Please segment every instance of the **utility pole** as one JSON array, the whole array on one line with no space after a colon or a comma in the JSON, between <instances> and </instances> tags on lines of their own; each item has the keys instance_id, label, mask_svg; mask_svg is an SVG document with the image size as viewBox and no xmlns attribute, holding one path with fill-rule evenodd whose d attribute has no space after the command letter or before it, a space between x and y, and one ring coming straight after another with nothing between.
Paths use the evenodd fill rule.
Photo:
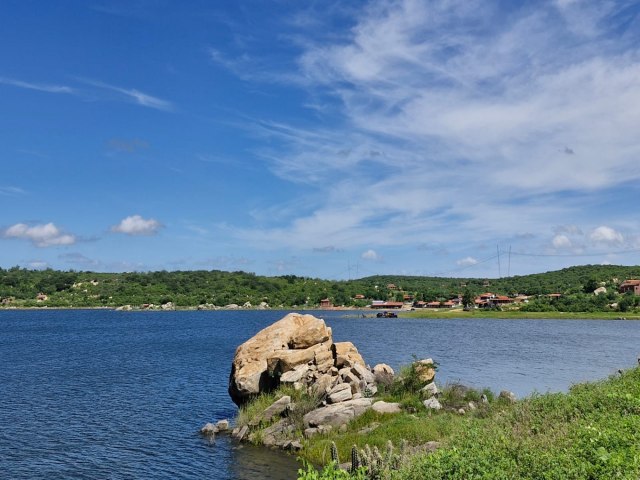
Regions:
<instances>
[{"instance_id":1,"label":"utility pole","mask_svg":"<svg viewBox=\"0 0 640 480\"><path fill-rule=\"evenodd\" d=\"M511 245L509 246L508 259L508 270L507 277L510 277L510 271L511 253Z\"/></svg>"},{"instance_id":2,"label":"utility pole","mask_svg":"<svg viewBox=\"0 0 640 480\"><path fill-rule=\"evenodd\" d=\"M500 246L496 245L497 255L498 262L499 274L499 278L501 278L501 272L500 255L499 247Z\"/></svg>"}]
</instances>

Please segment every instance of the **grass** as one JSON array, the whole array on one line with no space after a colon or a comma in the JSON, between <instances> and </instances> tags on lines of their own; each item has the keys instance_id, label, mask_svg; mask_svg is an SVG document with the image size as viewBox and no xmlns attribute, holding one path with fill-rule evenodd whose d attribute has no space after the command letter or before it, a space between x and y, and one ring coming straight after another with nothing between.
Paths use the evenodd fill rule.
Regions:
<instances>
[{"instance_id":1,"label":"grass","mask_svg":"<svg viewBox=\"0 0 640 480\"><path fill-rule=\"evenodd\" d=\"M415 445L431 440L441 441L441 447L436 452L415 457L399 471L389 473L388 477L397 480L528 479L560 479L577 480L640 479L640 368L635 368L598 382L575 385L566 393L538 394L510 404L496 400L467 415L462 416L448 411L433 413L424 412L384 415L368 412L350 424L344 433L336 432L308 441L303 455L317 464L326 464L329 458L329 447L332 441L336 443L342 461L347 461L351 445L374 445L381 449L389 439L396 445L404 439ZM479 393L452 386L444 387L440 400L451 405L460 404ZM371 432L359 434L359 430L377 421L381 425ZM323 479L338 478L329 469Z\"/></svg>"},{"instance_id":2,"label":"grass","mask_svg":"<svg viewBox=\"0 0 640 480\"><path fill-rule=\"evenodd\" d=\"M465 311L461 309L421 309L408 312L402 312L399 316L403 318L476 318L480 319L487 318L512 319L596 319L600 320L607 319L613 320L623 318L629 320L636 320L640 319L640 313L636 312L560 312L556 311L542 312L522 312L518 310L507 310L503 311L493 310L478 310Z\"/></svg>"},{"instance_id":3,"label":"grass","mask_svg":"<svg viewBox=\"0 0 640 480\"><path fill-rule=\"evenodd\" d=\"M574 386L568 393L538 395L518 402L484 419L473 418L464 429L456 431L448 440L446 447L419 459L399 474L397 478L411 480L424 479L594 479L637 479L640 474L640 369L636 368L604 381Z\"/></svg>"}]
</instances>

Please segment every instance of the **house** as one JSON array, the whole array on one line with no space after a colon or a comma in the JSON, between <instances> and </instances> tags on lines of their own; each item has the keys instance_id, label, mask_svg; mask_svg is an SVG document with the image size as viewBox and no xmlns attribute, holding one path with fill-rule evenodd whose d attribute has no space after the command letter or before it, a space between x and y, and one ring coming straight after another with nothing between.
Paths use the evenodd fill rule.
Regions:
<instances>
[{"instance_id":1,"label":"house","mask_svg":"<svg viewBox=\"0 0 640 480\"><path fill-rule=\"evenodd\" d=\"M494 305L500 305L509 304L514 302L514 300L507 296L496 296L488 301Z\"/></svg>"},{"instance_id":2,"label":"house","mask_svg":"<svg viewBox=\"0 0 640 480\"><path fill-rule=\"evenodd\" d=\"M325 298L325 299L320 300L320 308L331 308L334 306L329 298Z\"/></svg>"},{"instance_id":3,"label":"house","mask_svg":"<svg viewBox=\"0 0 640 480\"><path fill-rule=\"evenodd\" d=\"M449 300L442 303L441 306L444 308L452 308L456 305L454 301Z\"/></svg>"},{"instance_id":4,"label":"house","mask_svg":"<svg viewBox=\"0 0 640 480\"><path fill-rule=\"evenodd\" d=\"M419 308L425 308L427 304L427 302L421 301L416 301L418 302L414 302L414 307Z\"/></svg>"},{"instance_id":5,"label":"house","mask_svg":"<svg viewBox=\"0 0 640 480\"><path fill-rule=\"evenodd\" d=\"M358 300L365 299L365 295L361 294L356 294L354 297L354 299Z\"/></svg>"},{"instance_id":6,"label":"house","mask_svg":"<svg viewBox=\"0 0 640 480\"><path fill-rule=\"evenodd\" d=\"M391 283L387 285L387 289L392 290L398 290L398 286L394 285L396 284Z\"/></svg>"},{"instance_id":7,"label":"house","mask_svg":"<svg viewBox=\"0 0 640 480\"><path fill-rule=\"evenodd\" d=\"M404 301L413 301L414 299L414 295L410 294L404 294L403 297Z\"/></svg>"},{"instance_id":8,"label":"house","mask_svg":"<svg viewBox=\"0 0 640 480\"><path fill-rule=\"evenodd\" d=\"M433 302L429 302L426 304L426 308L440 308L441 304L439 301L431 301Z\"/></svg>"},{"instance_id":9,"label":"house","mask_svg":"<svg viewBox=\"0 0 640 480\"><path fill-rule=\"evenodd\" d=\"M623 294L631 291L634 295L640 295L640 280L634 279L630 279L624 281L619 288L619 292Z\"/></svg>"},{"instance_id":10,"label":"house","mask_svg":"<svg viewBox=\"0 0 640 480\"><path fill-rule=\"evenodd\" d=\"M563 295L559 293L551 293L553 294L548 294L547 297L549 297L551 299L556 299L561 297Z\"/></svg>"},{"instance_id":11,"label":"house","mask_svg":"<svg viewBox=\"0 0 640 480\"><path fill-rule=\"evenodd\" d=\"M48 300L48 296L47 295L43 293L39 293L36 297L36 300L39 302L47 301Z\"/></svg>"},{"instance_id":12,"label":"house","mask_svg":"<svg viewBox=\"0 0 640 480\"><path fill-rule=\"evenodd\" d=\"M373 301L371 305L372 310L373 309L400 309L404 306L404 302L397 302L377 301Z\"/></svg>"}]
</instances>

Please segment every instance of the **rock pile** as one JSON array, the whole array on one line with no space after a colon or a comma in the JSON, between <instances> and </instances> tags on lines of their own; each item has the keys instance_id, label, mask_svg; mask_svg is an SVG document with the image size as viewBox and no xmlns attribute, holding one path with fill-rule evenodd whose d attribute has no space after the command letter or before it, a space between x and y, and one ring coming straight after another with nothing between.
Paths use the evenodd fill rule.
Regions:
<instances>
[{"instance_id":1,"label":"rock pile","mask_svg":"<svg viewBox=\"0 0 640 480\"><path fill-rule=\"evenodd\" d=\"M348 384L350 388L349 395L344 389L341 397L333 397L346 399L357 393L373 395L376 390L374 374L367 368L362 357L355 346L350 342L333 342L331 329L327 327L324 321L313 316L291 313L258 333L237 348L233 362L229 380L229 393L233 401L240 406L261 393L270 391L282 384L292 385L296 390L307 389L309 393L326 394L338 384Z\"/></svg>"},{"instance_id":2,"label":"rock pile","mask_svg":"<svg viewBox=\"0 0 640 480\"><path fill-rule=\"evenodd\" d=\"M291 313L258 333L237 348L233 361L229 381L229 394L235 403L241 406L262 393L271 391L282 385L290 385L296 390L306 392L314 404L296 405L288 395L283 395L246 425L235 428L232 434L236 439L260 440L264 445L294 450L301 448L300 439L292 438L301 428L307 438L319 433L326 433L335 428L345 429L347 423L370 409L383 413L393 414L401 411L400 404L374 400L379 384L390 385L394 380L394 370L386 364L379 364L370 369L352 342L333 342L331 327L327 327L324 321L313 316ZM437 390L433 381L435 373L435 364L430 358L416 362L415 369L421 383L427 384L425 392L439 405L436 398ZM425 404L425 408L438 408L431 405Z\"/></svg>"}]
</instances>

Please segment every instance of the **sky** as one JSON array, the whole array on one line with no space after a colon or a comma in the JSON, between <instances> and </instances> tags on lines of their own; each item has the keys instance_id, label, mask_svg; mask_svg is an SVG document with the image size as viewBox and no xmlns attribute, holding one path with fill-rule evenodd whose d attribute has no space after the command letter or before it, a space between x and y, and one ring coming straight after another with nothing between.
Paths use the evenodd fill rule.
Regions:
<instances>
[{"instance_id":1,"label":"sky","mask_svg":"<svg viewBox=\"0 0 640 480\"><path fill-rule=\"evenodd\" d=\"M585 0L511 1L465 0L380 0L362 1L304 0L191 1L151 0L3 0L0 9L0 267L48 268L101 271L124 271L213 269L340 279L382 274L494 277L547 271L580 264L640 265L640 1Z\"/></svg>"}]
</instances>

